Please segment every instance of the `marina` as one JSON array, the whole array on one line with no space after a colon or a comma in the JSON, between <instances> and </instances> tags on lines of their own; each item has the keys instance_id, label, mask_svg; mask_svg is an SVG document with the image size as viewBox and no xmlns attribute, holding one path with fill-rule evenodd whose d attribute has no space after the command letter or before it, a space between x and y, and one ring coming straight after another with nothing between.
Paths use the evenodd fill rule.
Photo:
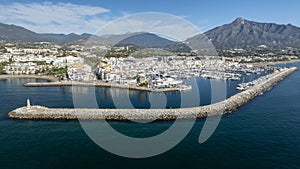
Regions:
<instances>
[{"instance_id":1,"label":"marina","mask_svg":"<svg viewBox=\"0 0 300 169\"><path fill-rule=\"evenodd\" d=\"M183 85L179 85L175 87L161 88L153 88L138 86L134 84L124 84L108 83L96 81L96 82L86 82L66 81L62 81L60 82L49 82L39 83L35 82L29 83L24 84L24 86L29 87L46 87L65 86L74 86L93 87L105 87L118 88L125 89L136 90L152 92L163 92L182 91L191 90L192 88L191 86Z\"/></svg>"},{"instance_id":2,"label":"marina","mask_svg":"<svg viewBox=\"0 0 300 169\"><path fill-rule=\"evenodd\" d=\"M169 56L155 56L157 57L139 58L130 57L126 58L102 58L102 61L97 66L93 74L89 68L88 72L79 64L68 65L67 79L46 83L29 83L24 85L27 87L58 86L80 86L124 88L135 90L158 92L183 91L190 90L193 87L185 83L185 80L195 77L199 77L207 79L213 79L225 81L240 81L242 76L249 75L260 74L268 70L268 66L254 66L250 64L241 64L234 62L228 62L218 57L195 57L175 56L177 57Z\"/></svg>"},{"instance_id":3,"label":"marina","mask_svg":"<svg viewBox=\"0 0 300 169\"><path fill-rule=\"evenodd\" d=\"M229 113L234 111L240 107L244 105L253 99L257 96L271 89L275 85L282 80L297 70L296 66L291 68L281 69L277 72L271 74L259 81L253 86L244 91L237 94L223 101L205 106L195 107L190 108L168 109L67 109L49 108L41 106L31 106L30 104L25 107L18 108L12 111L8 114L10 118L19 119L62 119L66 120L85 119L97 119L120 120L147 120L151 119L162 120L187 119L194 118L202 118L216 115Z\"/></svg>"},{"instance_id":4,"label":"marina","mask_svg":"<svg viewBox=\"0 0 300 169\"><path fill-rule=\"evenodd\" d=\"M257 84L270 78L274 75L273 74L275 74L279 73L284 70L288 68L280 68L279 70L275 70L274 73L272 74L269 74L265 76L260 77L252 81L246 83L242 83L238 84L236 88L238 90L242 90L240 91L246 90L256 85Z\"/></svg>"},{"instance_id":5,"label":"marina","mask_svg":"<svg viewBox=\"0 0 300 169\"><path fill-rule=\"evenodd\" d=\"M266 66L254 66L250 64L240 64L236 62L227 61L223 58L215 56L207 56L203 57L199 56L194 57L178 56L155 56L157 57L137 58L130 57L126 58L102 58L101 62L98 66L95 72L98 79L101 81L123 84L137 83L131 80L141 76L144 78L148 85L156 87L163 81L168 80L177 83L183 79L187 79L193 77L201 77L210 79L227 80L239 80L242 75L249 74L259 74L267 70ZM71 78L71 80L78 80L78 78Z\"/></svg>"}]
</instances>

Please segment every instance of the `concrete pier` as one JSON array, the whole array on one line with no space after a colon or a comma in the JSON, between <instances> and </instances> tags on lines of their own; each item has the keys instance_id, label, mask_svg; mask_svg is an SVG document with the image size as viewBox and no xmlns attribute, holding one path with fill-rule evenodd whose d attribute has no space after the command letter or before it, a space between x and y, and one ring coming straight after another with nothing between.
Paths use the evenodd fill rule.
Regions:
<instances>
[{"instance_id":1,"label":"concrete pier","mask_svg":"<svg viewBox=\"0 0 300 169\"><path fill-rule=\"evenodd\" d=\"M93 119L124 120L152 120L156 119L161 120L187 119L194 118L202 118L215 115L229 113L235 110L244 105L253 99L257 96L269 90L280 81L291 74L297 70L296 66L291 68L282 70L278 72L274 73L263 81L250 88L227 99L223 101L216 103L210 105L190 108L170 109L60 109L48 108L40 106L33 106L29 109L22 107L12 111L9 113L9 117L17 119L63 119L67 120L82 119L86 120Z\"/></svg>"}]
</instances>

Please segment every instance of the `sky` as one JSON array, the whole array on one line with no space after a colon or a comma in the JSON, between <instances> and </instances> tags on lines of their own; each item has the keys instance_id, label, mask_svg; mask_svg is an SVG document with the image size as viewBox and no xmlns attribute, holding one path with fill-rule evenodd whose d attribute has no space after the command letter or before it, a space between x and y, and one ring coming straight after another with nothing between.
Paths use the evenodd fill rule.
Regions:
<instances>
[{"instance_id":1,"label":"sky","mask_svg":"<svg viewBox=\"0 0 300 169\"><path fill-rule=\"evenodd\" d=\"M194 25L202 31L206 31L215 27L231 22L239 17L254 21L263 22L269 22L282 24L286 24L290 23L300 27L300 1L296 0L274 1L253 0L249 1L235 0L170 0L152 0L148 1L138 0L59 0L50 1L38 0L20 0L14 1L4 0L0 0L0 23L19 25L36 32L41 33L75 33L79 34L84 33L89 33L93 34L98 31L102 27L122 17L138 13L149 12L154 12L165 13L180 17ZM184 29L184 27L177 26L179 30ZM136 24L137 27L144 24Z\"/></svg>"}]
</instances>

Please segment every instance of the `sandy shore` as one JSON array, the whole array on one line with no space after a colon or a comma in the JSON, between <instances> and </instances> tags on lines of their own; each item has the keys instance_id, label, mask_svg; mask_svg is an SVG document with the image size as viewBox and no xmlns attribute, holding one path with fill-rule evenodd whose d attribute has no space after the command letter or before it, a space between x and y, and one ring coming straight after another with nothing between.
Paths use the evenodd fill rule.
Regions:
<instances>
[{"instance_id":1,"label":"sandy shore","mask_svg":"<svg viewBox=\"0 0 300 169\"><path fill-rule=\"evenodd\" d=\"M56 82L59 80L53 76L47 76L31 75L0 75L0 79L16 78L30 78L43 79L48 80L52 82Z\"/></svg>"}]
</instances>

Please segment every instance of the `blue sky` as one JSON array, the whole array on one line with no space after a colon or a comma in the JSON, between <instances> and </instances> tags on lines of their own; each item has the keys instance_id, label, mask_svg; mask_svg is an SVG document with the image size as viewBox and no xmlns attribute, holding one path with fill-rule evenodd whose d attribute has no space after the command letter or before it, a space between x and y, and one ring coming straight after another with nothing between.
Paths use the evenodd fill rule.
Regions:
<instances>
[{"instance_id":1,"label":"blue sky","mask_svg":"<svg viewBox=\"0 0 300 169\"><path fill-rule=\"evenodd\" d=\"M220 1L208 0L154 0L147 1L139 0L87 0L83 1L79 0L68 1L64 0L47 1L35 0L22 0L14 1L0 0L0 22L10 24L14 24L19 25L40 33L50 32L55 33L82 33L84 32L93 33L101 26L120 17L131 14L145 12L158 12L167 13L182 17L195 25L204 31L223 24L232 22L235 18L240 17L250 20L262 22L273 22L283 24L291 23L300 27L300 1L295 0L277 1L269 1L253 0L249 1L235 0L218 0Z\"/></svg>"}]
</instances>

